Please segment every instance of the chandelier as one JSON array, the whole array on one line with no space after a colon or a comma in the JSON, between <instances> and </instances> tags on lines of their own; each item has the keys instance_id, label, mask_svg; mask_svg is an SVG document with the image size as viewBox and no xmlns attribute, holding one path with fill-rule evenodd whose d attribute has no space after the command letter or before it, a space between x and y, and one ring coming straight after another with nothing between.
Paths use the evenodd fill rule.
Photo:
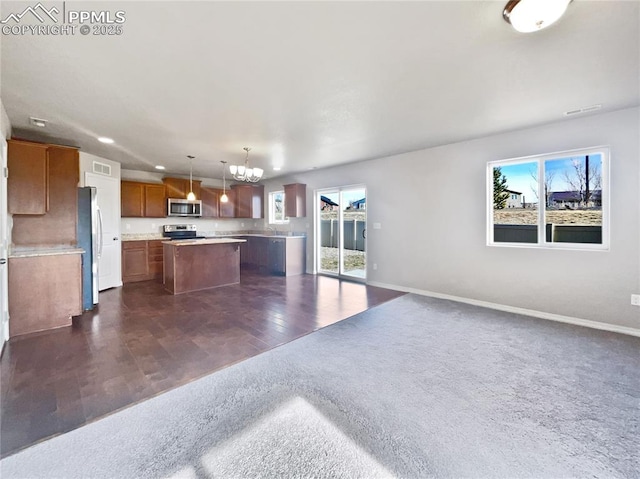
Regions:
<instances>
[{"instance_id":1,"label":"chandelier","mask_svg":"<svg viewBox=\"0 0 640 479\"><path fill-rule=\"evenodd\" d=\"M235 180L240 181L250 182L254 183L260 180L263 174L263 170L259 168L250 168L248 165L248 161L249 151L252 149L248 147L244 147L243 149L246 153L244 165L230 165L230 172Z\"/></svg>"}]
</instances>

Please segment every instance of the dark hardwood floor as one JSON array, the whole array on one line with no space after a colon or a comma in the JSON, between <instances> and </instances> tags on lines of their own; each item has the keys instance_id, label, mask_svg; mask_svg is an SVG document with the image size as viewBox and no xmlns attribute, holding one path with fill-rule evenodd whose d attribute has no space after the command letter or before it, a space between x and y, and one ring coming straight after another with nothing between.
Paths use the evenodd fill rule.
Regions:
<instances>
[{"instance_id":1,"label":"dark hardwood floor","mask_svg":"<svg viewBox=\"0 0 640 479\"><path fill-rule=\"evenodd\" d=\"M108 414L280 345L399 296L403 293L327 277L307 275L286 277L266 276L243 270L240 284L176 296L166 293L160 283L152 281L130 284L100 293L99 308L74 319L73 326L12 339L6 344L0 365L1 396L0 453L3 457L49 437L69 431Z\"/></svg>"}]
</instances>

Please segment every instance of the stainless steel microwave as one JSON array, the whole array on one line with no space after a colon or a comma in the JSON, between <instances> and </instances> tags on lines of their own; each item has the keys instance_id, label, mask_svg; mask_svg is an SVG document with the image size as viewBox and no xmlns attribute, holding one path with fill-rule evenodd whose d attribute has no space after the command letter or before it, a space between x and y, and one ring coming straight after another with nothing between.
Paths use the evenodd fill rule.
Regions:
<instances>
[{"instance_id":1,"label":"stainless steel microwave","mask_svg":"<svg viewBox=\"0 0 640 479\"><path fill-rule=\"evenodd\" d=\"M191 201L184 199L180 199L168 198L168 216L193 217L200 217L202 213L202 204L201 200L195 200Z\"/></svg>"}]
</instances>

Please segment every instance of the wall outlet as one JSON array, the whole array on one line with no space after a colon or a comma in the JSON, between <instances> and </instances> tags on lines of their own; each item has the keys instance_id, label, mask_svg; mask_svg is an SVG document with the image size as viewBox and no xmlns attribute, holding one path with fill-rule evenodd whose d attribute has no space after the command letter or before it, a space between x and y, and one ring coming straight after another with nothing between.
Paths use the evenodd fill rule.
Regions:
<instances>
[{"instance_id":1,"label":"wall outlet","mask_svg":"<svg viewBox=\"0 0 640 479\"><path fill-rule=\"evenodd\" d=\"M381 229L381 223L379 223L375 222L374 224L373 222L373 229Z\"/></svg>"},{"instance_id":2,"label":"wall outlet","mask_svg":"<svg viewBox=\"0 0 640 479\"><path fill-rule=\"evenodd\" d=\"M214 227L217 228L218 227L218 223L216 223L218 222L214 223Z\"/></svg>"},{"instance_id":3,"label":"wall outlet","mask_svg":"<svg viewBox=\"0 0 640 479\"><path fill-rule=\"evenodd\" d=\"M640 306L640 294L632 294L631 297L631 305Z\"/></svg>"},{"instance_id":4,"label":"wall outlet","mask_svg":"<svg viewBox=\"0 0 640 479\"><path fill-rule=\"evenodd\" d=\"M373 270L377 270L377 263L373 263Z\"/></svg>"},{"instance_id":5,"label":"wall outlet","mask_svg":"<svg viewBox=\"0 0 640 479\"><path fill-rule=\"evenodd\" d=\"M131 225L128 223L125 224L125 229L128 230L130 230L131 229Z\"/></svg>"},{"instance_id":6,"label":"wall outlet","mask_svg":"<svg viewBox=\"0 0 640 479\"><path fill-rule=\"evenodd\" d=\"M155 223L151 223L151 229L154 230L156 229L156 225Z\"/></svg>"},{"instance_id":7,"label":"wall outlet","mask_svg":"<svg viewBox=\"0 0 640 479\"><path fill-rule=\"evenodd\" d=\"M244 222L241 222L240 225L242 227L246 226L245 225Z\"/></svg>"}]
</instances>

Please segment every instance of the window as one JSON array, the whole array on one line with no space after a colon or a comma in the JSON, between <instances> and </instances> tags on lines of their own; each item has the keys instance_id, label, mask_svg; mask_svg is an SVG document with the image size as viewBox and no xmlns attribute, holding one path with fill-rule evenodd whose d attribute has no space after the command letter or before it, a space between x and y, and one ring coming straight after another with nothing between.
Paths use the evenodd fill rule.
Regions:
<instances>
[{"instance_id":1,"label":"window","mask_svg":"<svg viewBox=\"0 0 640 479\"><path fill-rule=\"evenodd\" d=\"M583 249L607 249L609 242L609 180L608 175L609 155L608 148L600 147L515 159L489 162L487 172L488 244L498 246L522 246Z\"/></svg>"},{"instance_id":2,"label":"window","mask_svg":"<svg viewBox=\"0 0 640 479\"><path fill-rule=\"evenodd\" d=\"M285 215L284 205L285 197L284 191L269 192L269 224L284 224L289 222L288 218Z\"/></svg>"}]
</instances>

